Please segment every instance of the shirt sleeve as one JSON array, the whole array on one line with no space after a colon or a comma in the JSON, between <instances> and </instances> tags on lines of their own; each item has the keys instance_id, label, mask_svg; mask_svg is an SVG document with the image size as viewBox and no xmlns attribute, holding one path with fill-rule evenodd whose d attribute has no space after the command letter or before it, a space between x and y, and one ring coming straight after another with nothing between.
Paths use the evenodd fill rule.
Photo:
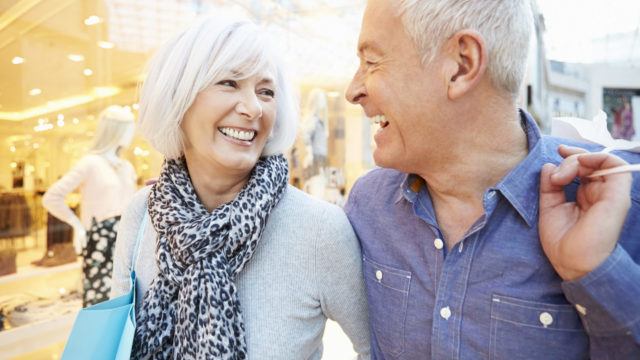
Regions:
<instances>
[{"instance_id":1,"label":"shirt sleeve","mask_svg":"<svg viewBox=\"0 0 640 360\"><path fill-rule=\"evenodd\" d=\"M329 318L337 322L350 339L359 359L370 359L368 315L368 310L361 264L360 248L354 233L344 213L340 208L332 206L328 222L324 226L323 230L316 244L316 280L320 293L320 303L324 314Z\"/></svg>"},{"instance_id":2,"label":"shirt sleeve","mask_svg":"<svg viewBox=\"0 0 640 360\"><path fill-rule=\"evenodd\" d=\"M44 195L42 199L42 204L45 209L54 216L74 227L84 227L81 221L67 205L65 201L66 196L80 186L85 180L90 172L91 162L89 158L85 157L78 162L73 168L51 186Z\"/></svg>"},{"instance_id":3,"label":"shirt sleeve","mask_svg":"<svg viewBox=\"0 0 640 360\"><path fill-rule=\"evenodd\" d=\"M640 358L640 265L636 264L627 251L622 246L617 245L613 252L601 265L585 276L577 280L564 282L562 287L566 297L575 306L590 337L592 358L609 358L613 353L615 358Z\"/></svg>"}]
</instances>

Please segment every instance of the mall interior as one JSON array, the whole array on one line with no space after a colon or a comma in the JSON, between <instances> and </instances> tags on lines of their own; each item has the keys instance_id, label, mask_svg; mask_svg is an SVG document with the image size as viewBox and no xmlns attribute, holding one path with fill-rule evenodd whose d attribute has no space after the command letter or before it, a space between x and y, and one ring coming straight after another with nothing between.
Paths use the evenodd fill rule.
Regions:
<instances>
[{"instance_id":1,"label":"mall interior","mask_svg":"<svg viewBox=\"0 0 640 360\"><path fill-rule=\"evenodd\" d=\"M145 78L145 64L161 44L197 19L211 14L248 17L268 30L282 53L295 88L300 110L297 138L292 149L285 154L289 162L291 184L321 199L342 206L355 180L375 165L372 156L376 127L360 108L345 101L344 92L358 64L355 48L365 0L286 1L272 0L168 0L146 1L107 0L0 0L0 359L59 359L77 312L83 307L83 257L77 255L73 246L74 226L52 214L43 203L44 194L89 152L98 131L99 113L109 106L118 105L137 119L139 83ZM629 140L637 139L636 132L630 133L640 122L640 68L617 64L588 65L550 60L545 49L545 22L538 12L527 82L518 101L532 113L544 131L551 132L551 119L555 116L593 117L600 108L608 114L610 130ZM134 187L139 188L158 177L164 158L136 132L129 146L120 153L121 161L129 161L135 172ZM336 324L329 324L325 336L325 359L353 358L354 352ZM64 194L65 204L79 216L82 211L83 200L78 187ZM626 106L639 109L623 130L616 121Z\"/></svg>"}]
</instances>

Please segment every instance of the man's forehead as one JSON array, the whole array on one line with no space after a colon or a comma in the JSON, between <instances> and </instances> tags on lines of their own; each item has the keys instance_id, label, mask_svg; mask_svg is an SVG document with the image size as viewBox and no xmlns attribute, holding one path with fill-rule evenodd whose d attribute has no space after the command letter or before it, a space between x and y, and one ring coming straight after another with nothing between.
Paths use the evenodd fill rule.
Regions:
<instances>
[{"instance_id":1,"label":"man's forehead","mask_svg":"<svg viewBox=\"0 0 640 360\"><path fill-rule=\"evenodd\" d=\"M399 28L403 26L396 10L391 4L394 0L368 0L362 23L358 45L358 53L367 52L381 53L385 49L385 45L392 45L386 43Z\"/></svg>"}]
</instances>

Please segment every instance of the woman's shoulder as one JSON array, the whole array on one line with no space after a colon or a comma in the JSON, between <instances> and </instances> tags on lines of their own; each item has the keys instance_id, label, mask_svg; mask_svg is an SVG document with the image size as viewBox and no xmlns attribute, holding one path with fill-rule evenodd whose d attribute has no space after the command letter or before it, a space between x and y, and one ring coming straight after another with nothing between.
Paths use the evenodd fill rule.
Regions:
<instances>
[{"instance_id":1,"label":"woman's shoulder","mask_svg":"<svg viewBox=\"0 0 640 360\"><path fill-rule=\"evenodd\" d=\"M313 197L292 186L288 186L287 190L280 204L274 212L273 220L274 224L282 230L288 229L298 237L309 239L313 238L316 244L350 242L355 238L352 228L344 211L338 206Z\"/></svg>"},{"instance_id":2,"label":"woman's shoulder","mask_svg":"<svg viewBox=\"0 0 640 360\"><path fill-rule=\"evenodd\" d=\"M128 223L132 223L136 226L139 224L147 208L147 200L151 189L151 185L144 187L140 189L134 194L130 200L128 205L122 217Z\"/></svg>"},{"instance_id":3,"label":"woman's shoulder","mask_svg":"<svg viewBox=\"0 0 640 360\"><path fill-rule=\"evenodd\" d=\"M289 184L279 207L281 212L290 214L292 218L297 220L304 219L312 219L315 221L322 219L322 221L331 223L335 221L339 222L346 219L344 212L339 206L332 204L326 201L315 198L310 195Z\"/></svg>"}]
</instances>

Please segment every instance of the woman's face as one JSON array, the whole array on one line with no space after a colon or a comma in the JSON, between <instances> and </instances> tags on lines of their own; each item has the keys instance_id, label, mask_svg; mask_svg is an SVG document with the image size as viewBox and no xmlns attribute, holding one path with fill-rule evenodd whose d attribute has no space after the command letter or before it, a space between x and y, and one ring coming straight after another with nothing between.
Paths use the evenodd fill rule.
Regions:
<instances>
[{"instance_id":1,"label":"woman's face","mask_svg":"<svg viewBox=\"0 0 640 360\"><path fill-rule=\"evenodd\" d=\"M222 79L200 92L186 113L181 126L185 137L184 150L187 160L193 160L210 165L219 170L235 172L250 172L258 161L275 122L277 97L273 75L265 72L242 80Z\"/></svg>"}]
</instances>

